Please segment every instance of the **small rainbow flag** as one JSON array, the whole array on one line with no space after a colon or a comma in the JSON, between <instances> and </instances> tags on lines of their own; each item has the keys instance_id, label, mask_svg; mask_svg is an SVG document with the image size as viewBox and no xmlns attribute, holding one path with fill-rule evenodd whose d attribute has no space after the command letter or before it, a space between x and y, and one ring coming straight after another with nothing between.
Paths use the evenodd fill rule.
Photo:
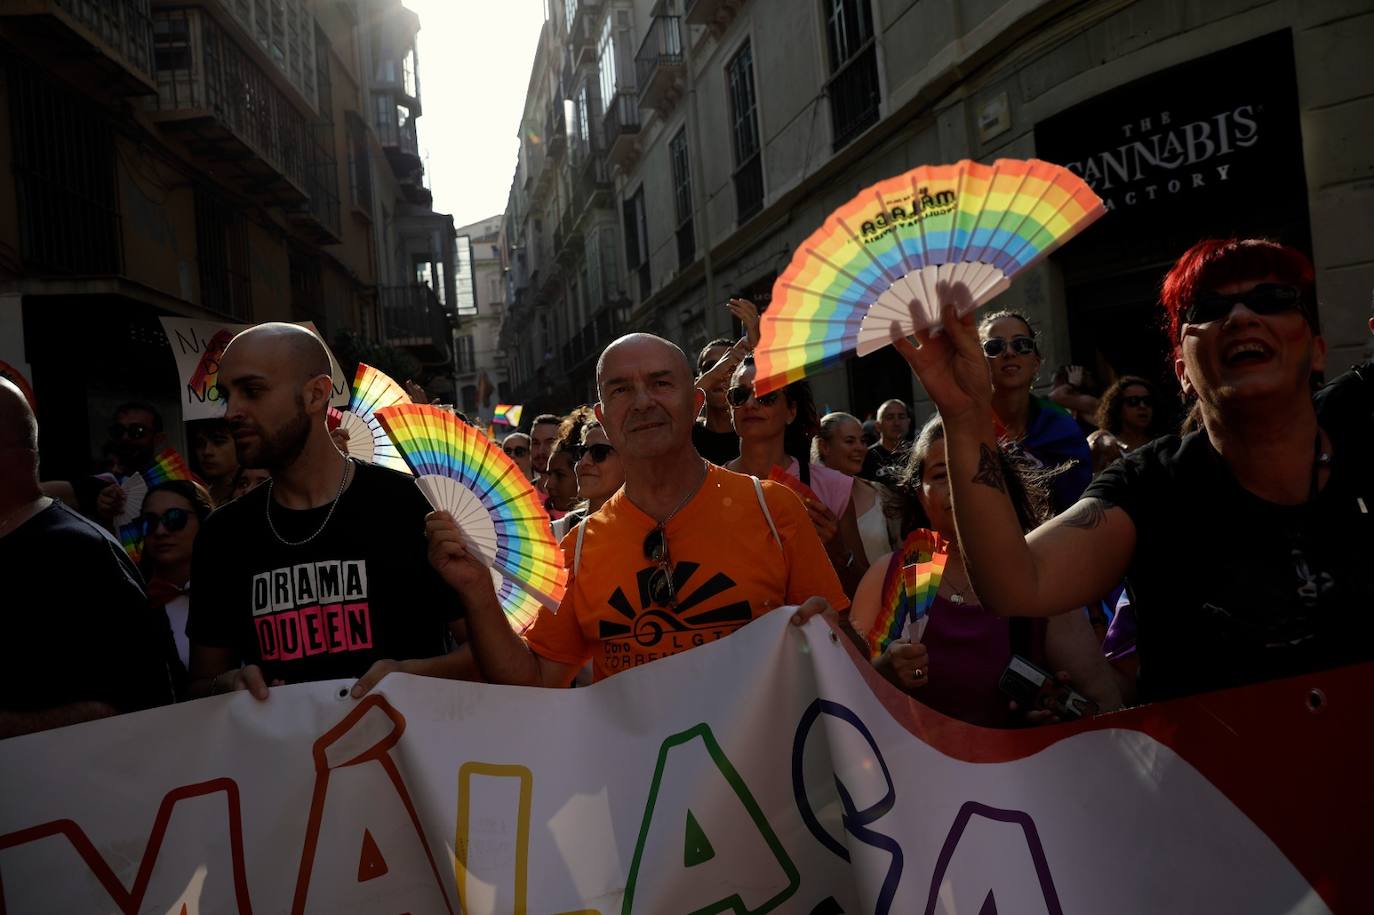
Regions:
<instances>
[{"instance_id":1,"label":"small rainbow flag","mask_svg":"<svg viewBox=\"0 0 1374 915\"><path fill-rule=\"evenodd\" d=\"M493 423L505 425L515 428L519 426L523 410L523 405L498 404L494 407Z\"/></svg>"},{"instance_id":2,"label":"small rainbow flag","mask_svg":"<svg viewBox=\"0 0 1374 915\"><path fill-rule=\"evenodd\" d=\"M891 641L900 637L908 622L924 617L936 597L948 556L948 544L934 532L924 528L912 532L903 544L900 562L891 563L883 581L879 615L866 637L871 657L878 658Z\"/></svg>"},{"instance_id":3,"label":"small rainbow flag","mask_svg":"<svg viewBox=\"0 0 1374 915\"><path fill-rule=\"evenodd\" d=\"M176 480L193 480L194 476L184 458L173 449L169 448L159 453L154 459L151 465L143 472L143 476L150 488L159 484Z\"/></svg>"}]
</instances>

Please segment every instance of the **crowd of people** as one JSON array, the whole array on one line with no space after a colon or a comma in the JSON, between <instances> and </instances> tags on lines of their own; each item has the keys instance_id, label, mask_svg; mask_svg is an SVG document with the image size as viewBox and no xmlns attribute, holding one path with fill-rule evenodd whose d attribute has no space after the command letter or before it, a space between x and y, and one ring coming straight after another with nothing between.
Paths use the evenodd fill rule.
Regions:
<instances>
[{"instance_id":1,"label":"crowd of people","mask_svg":"<svg viewBox=\"0 0 1374 915\"><path fill-rule=\"evenodd\" d=\"M500 445L540 495L563 549L570 582L557 612L545 610L523 634L510 628L489 570L469 552L452 518L431 508L407 477L348 457L328 431L329 358L317 337L289 324L262 324L238 335L223 354L219 376L227 414L187 429L197 479L151 486L137 520L145 545L136 565L112 534L126 498L118 478L147 468L166 440L160 415L143 403L121 405L108 431L109 476L39 482L34 411L16 387L0 381L0 555L19 575L16 607L63 609L18 613L6 644L0 737L237 689L267 700L274 685L345 678L360 697L390 672L557 688L597 680L724 637L776 607L795 605L794 622L825 614L889 683L942 714L988 728L1032 725L1369 660L1374 586L1374 373L1367 362L1325 384L1325 346L1316 319L1312 264L1301 253L1269 241L1201 241L1169 270L1160 294L1179 389L1128 374L1101 385L1083 367L1063 366L1037 395L1042 356L1034 322L1012 309L974 317L961 287L945 288L941 326L896 343L935 410L917 431L909 404L889 398L868 421L840 411L820 416L806 380L760 395L756 389L760 314L742 298L727 303L744 334L711 341L692 359L669 340L633 333L610 344L597 362L598 402L539 416ZM60 670L33 646L73 643L69 632L83 633ZM1159 427L1177 395L1188 420L1173 434ZM1008 688L1011 671L1032 679L1029 693Z\"/></svg>"}]
</instances>

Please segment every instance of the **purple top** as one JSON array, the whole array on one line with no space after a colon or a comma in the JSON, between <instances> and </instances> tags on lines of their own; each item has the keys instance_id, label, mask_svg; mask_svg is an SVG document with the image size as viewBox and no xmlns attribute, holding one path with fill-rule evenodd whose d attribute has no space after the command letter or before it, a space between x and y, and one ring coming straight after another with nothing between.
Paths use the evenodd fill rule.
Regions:
<instances>
[{"instance_id":1,"label":"purple top","mask_svg":"<svg viewBox=\"0 0 1374 915\"><path fill-rule=\"evenodd\" d=\"M954 604L941 595L936 597L928 613L928 623L920 641L929 649L930 676L928 682L911 693L915 699L945 715L972 724L987 727L1009 727L1012 723L1008 707L1009 699L997 686L1012 654L1010 622L975 604ZM1045 621L1038 619L1033 622L1030 660L1043 667Z\"/></svg>"}]
</instances>

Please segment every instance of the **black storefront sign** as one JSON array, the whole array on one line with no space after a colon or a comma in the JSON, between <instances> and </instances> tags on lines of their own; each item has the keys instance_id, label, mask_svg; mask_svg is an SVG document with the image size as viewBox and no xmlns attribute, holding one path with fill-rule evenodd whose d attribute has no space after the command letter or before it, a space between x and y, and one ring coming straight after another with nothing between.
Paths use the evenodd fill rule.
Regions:
<instances>
[{"instance_id":1,"label":"black storefront sign","mask_svg":"<svg viewBox=\"0 0 1374 915\"><path fill-rule=\"evenodd\" d=\"M1284 30L1163 70L1107 92L1039 123L1034 129L1037 157L1064 165L1079 175L1103 198L1109 213L1053 256L1065 276L1075 360L1105 360L1116 370L1158 374L1165 348L1158 330L1157 295L1163 274L1182 252L1203 237L1265 235L1310 252L1307 194L1291 31Z\"/></svg>"}]
</instances>

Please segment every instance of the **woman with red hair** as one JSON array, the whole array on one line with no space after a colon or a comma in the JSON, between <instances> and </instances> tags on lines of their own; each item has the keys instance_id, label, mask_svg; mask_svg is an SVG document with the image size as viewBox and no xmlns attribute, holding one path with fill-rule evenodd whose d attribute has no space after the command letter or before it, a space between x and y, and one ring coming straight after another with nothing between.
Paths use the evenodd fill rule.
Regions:
<instances>
[{"instance_id":1,"label":"woman with red hair","mask_svg":"<svg viewBox=\"0 0 1374 915\"><path fill-rule=\"evenodd\" d=\"M1099 476L1072 509L1023 536L997 460L988 372L972 316L962 319L946 304L942 332L898 344L944 418L957 531L984 607L1004 615L1050 616L1085 604L1126 577L1134 598L1140 699L1159 700L1374 659L1374 577L1368 569L1374 546L1374 461L1368 439L1343 428L1322 428L1312 401L1313 379L1324 369L1326 348L1316 321L1312 263L1301 253L1271 241L1230 239L1201 241L1181 257L1164 280L1162 293L1180 386L1196 406L1202 427L1185 436L1167 436L1133 450Z\"/></svg>"}]
</instances>

